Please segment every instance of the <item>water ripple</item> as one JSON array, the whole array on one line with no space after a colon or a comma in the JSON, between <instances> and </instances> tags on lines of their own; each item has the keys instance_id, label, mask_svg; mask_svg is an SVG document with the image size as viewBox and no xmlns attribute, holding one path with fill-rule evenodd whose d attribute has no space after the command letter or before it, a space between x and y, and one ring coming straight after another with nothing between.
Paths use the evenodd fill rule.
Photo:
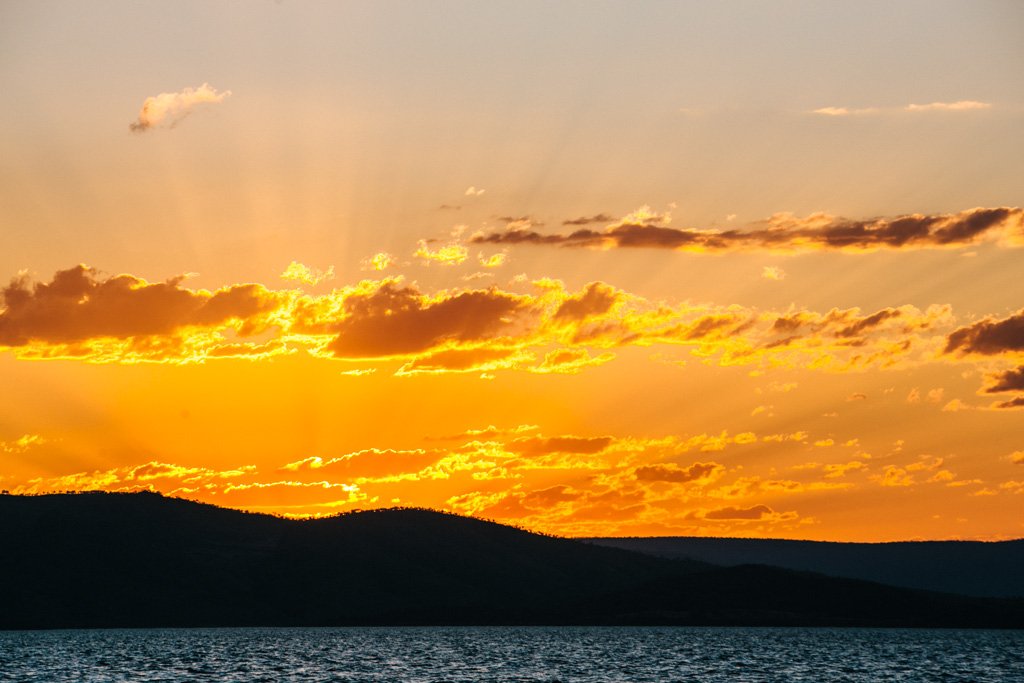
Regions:
<instances>
[{"instance_id":1,"label":"water ripple","mask_svg":"<svg viewBox=\"0 0 1024 683\"><path fill-rule=\"evenodd\" d=\"M329 628L169 629L0 632L0 681L37 682L153 683L213 680L228 683L337 683L346 682L469 683L492 681L532 683L577 682L782 683L817 682L858 683L978 683L1024 681L1024 631L878 629L582 627L439 627L435 628Z\"/></svg>"}]
</instances>

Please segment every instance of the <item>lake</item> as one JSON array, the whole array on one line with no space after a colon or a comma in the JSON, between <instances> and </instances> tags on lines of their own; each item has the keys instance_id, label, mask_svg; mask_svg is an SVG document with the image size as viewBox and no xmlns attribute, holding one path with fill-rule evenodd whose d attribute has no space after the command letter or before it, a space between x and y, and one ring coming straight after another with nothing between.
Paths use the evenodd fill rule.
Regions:
<instances>
[{"instance_id":1,"label":"lake","mask_svg":"<svg viewBox=\"0 0 1024 683\"><path fill-rule=\"evenodd\" d=\"M0 681L178 682L195 680L233 682L405 681L409 682L536 681L607 681L780 682L814 681L887 682L1024 681L1024 631L788 628L594 627L397 627L393 628L257 628L20 631L0 632Z\"/></svg>"}]
</instances>

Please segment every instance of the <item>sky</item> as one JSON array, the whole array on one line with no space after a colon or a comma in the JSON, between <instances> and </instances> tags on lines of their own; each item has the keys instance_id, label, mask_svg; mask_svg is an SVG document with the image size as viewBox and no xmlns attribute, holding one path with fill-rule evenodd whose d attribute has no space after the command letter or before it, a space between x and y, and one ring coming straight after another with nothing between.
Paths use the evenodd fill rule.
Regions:
<instances>
[{"instance_id":1,"label":"sky","mask_svg":"<svg viewBox=\"0 0 1024 683\"><path fill-rule=\"evenodd\" d=\"M0 9L0 386L0 488L12 493L149 490L235 508L304 518L393 505L443 509L564 536L696 535L855 541L1024 537L1024 106L1024 6L1016 2L185 2L5 2Z\"/></svg>"}]
</instances>

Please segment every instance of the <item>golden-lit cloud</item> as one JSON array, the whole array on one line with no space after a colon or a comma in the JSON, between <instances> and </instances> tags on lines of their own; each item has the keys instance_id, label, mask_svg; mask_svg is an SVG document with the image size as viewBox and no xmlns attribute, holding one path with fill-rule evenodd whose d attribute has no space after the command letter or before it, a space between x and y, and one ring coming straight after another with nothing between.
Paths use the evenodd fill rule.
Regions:
<instances>
[{"instance_id":1,"label":"golden-lit cloud","mask_svg":"<svg viewBox=\"0 0 1024 683\"><path fill-rule=\"evenodd\" d=\"M844 463L839 463L829 464L824 466L825 477L830 479L845 477L848 473L865 469L868 466L862 461L857 460Z\"/></svg>"},{"instance_id":2,"label":"golden-lit cloud","mask_svg":"<svg viewBox=\"0 0 1024 683\"><path fill-rule=\"evenodd\" d=\"M481 266L487 268L497 268L503 266L507 260L507 253L501 252L486 256L481 252L478 256L478 261Z\"/></svg>"},{"instance_id":3,"label":"golden-lit cloud","mask_svg":"<svg viewBox=\"0 0 1024 683\"><path fill-rule=\"evenodd\" d=\"M767 505L759 504L744 508L729 506L715 509L698 511L692 515L700 519L711 521L734 522L789 521L797 519L798 515L795 511L777 512Z\"/></svg>"},{"instance_id":4,"label":"golden-lit cloud","mask_svg":"<svg viewBox=\"0 0 1024 683\"><path fill-rule=\"evenodd\" d=\"M987 318L956 330L949 335L945 349L946 353L991 355L1004 354L1024 354L1024 309L1022 309L1004 319Z\"/></svg>"},{"instance_id":5,"label":"golden-lit cloud","mask_svg":"<svg viewBox=\"0 0 1024 683\"><path fill-rule=\"evenodd\" d=\"M480 343L515 331L516 323L531 315L532 303L529 298L495 290L473 290L431 299L420 294L417 290L389 280L374 290L349 294L342 301L339 321L326 327L337 335L326 348L337 357L364 358L410 355L429 351L449 343Z\"/></svg>"},{"instance_id":6,"label":"golden-lit cloud","mask_svg":"<svg viewBox=\"0 0 1024 683\"><path fill-rule=\"evenodd\" d=\"M380 272L388 269L397 263L397 258L386 252L380 252L362 262L362 269Z\"/></svg>"},{"instance_id":7,"label":"golden-lit cloud","mask_svg":"<svg viewBox=\"0 0 1024 683\"><path fill-rule=\"evenodd\" d=\"M558 534L652 534L793 533L816 520L806 509L831 496L852 495L873 480L888 495L904 495L920 488L967 487L974 492L983 483L976 479L958 479L939 457L919 456L903 462L879 464L857 457L793 466L794 478L780 478L767 454L800 451L809 455L814 444L833 439L797 431L762 435L747 431L674 435L650 438L596 434L540 434L534 424L500 428L489 426L437 438L425 447L400 448L374 447L336 455L311 455L267 467L250 465L220 469L159 459L103 470L52 475L4 484L19 494L57 490L155 491L242 509L270 510L291 516L318 516L346 509L383 507L406 500ZM757 458L736 466L742 449L756 449ZM685 458L686 453L723 452L723 457ZM858 439L834 440L846 447L858 446Z\"/></svg>"},{"instance_id":8,"label":"golden-lit cloud","mask_svg":"<svg viewBox=\"0 0 1024 683\"><path fill-rule=\"evenodd\" d=\"M33 347L40 344L49 346L59 357L102 358L105 354L130 358L158 358L195 351L209 340L204 334L229 327L241 335L257 334L269 324L269 316L280 306L281 296L255 284L234 285L213 292L183 288L181 276L156 285L130 275L102 276L94 269L80 265L57 273L51 282L33 282L23 273L2 290L4 308L0 313L0 346L24 350L28 356L47 357L33 353Z\"/></svg>"},{"instance_id":9,"label":"golden-lit cloud","mask_svg":"<svg viewBox=\"0 0 1024 683\"><path fill-rule=\"evenodd\" d=\"M325 281L334 279L335 275L333 266L329 266L326 271L309 267L296 261L292 261L282 273L280 277L285 280L300 282L306 284L315 286Z\"/></svg>"},{"instance_id":10,"label":"golden-lit cloud","mask_svg":"<svg viewBox=\"0 0 1024 683\"><path fill-rule=\"evenodd\" d=\"M79 472L49 477L40 477L29 480L26 484L15 487L13 493L32 494L54 491L81 491L96 490L119 491L158 490L168 493L178 492L182 488L213 490L218 490L226 481L252 478L256 473L256 466L248 465L227 470L219 470L203 467L192 467L152 460L145 463L89 472Z\"/></svg>"},{"instance_id":11,"label":"golden-lit cloud","mask_svg":"<svg viewBox=\"0 0 1024 683\"><path fill-rule=\"evenodd\" d=\"M10 441L0 441L0 453L19 454L28 451L29 449L44 444L45 440L42 436L34 434L25 434L18 438Z\"/></svg>"},{"instance_id":12,"label":"golden-lit cloud","mask_svg":"<svg viewBox=\"0 0 1024 683\"><path fill-rule=\"evenodd\" d=\"M673 463L645 465L634 470L634 475L638 481L647 482L688 483L693 482L703 484L709 483L720 477L725 472L725 466L715 462L696 462L687 467L681 467Z\"/></svg>"},{"instance_id":13,"label":"golden-lit cloud","mask_svg":"<svg viewBox=\"0 0 1024 683\"><path fill-rule=\"evenodd\" d=\"M596 454L609 446L613 440L611 436L591 437L564 436L547 438L541 437L523 437L512 440L507 446L510 452L529 457L557 453Z\"/></svg>"},{"instance_id":14,"label":"golden-lit cloud","mask_svg":"<svg viewBox=\"0 0 1024 683\"><path fill-rule=\"evenodd\" d=\"M58 272L51 282L35 282L19 274L3 292L4 309L0 309L0 346L13 349L18 357L35 359L72 358L96 362L188 362L227 358L261 359L303 352L318 358L376 362L403 361L391 371L399 375L452 372L476 373L515 370L544 374L571 374L612 361L621 347L669 346L685 349L704 364L745 365L764 370L787 367L838 372L930 362L941 351L954 318L949 308L903 306L864 313L855 308L821 312L792 308L778 313L735 306L678 304L647 300L601 282L592 282L573 292L558 280L536 279L531 293L515 293L498 288L441 290L430 295L399 277L365 281L322 294L270 289L258 284L233 285L214 291L188 289L180 276L156 285L132 275L103 276L85 265ZM305 277L306 272L296 267L294 276Z\"/></svg>"},{"instance_id":15,"label":"golden-lit cloud","mask_svg":"<svg viewBox=\"0 0 1024 683\"><path fill-rule=\"evenodd\" d=\"M406 473L414 473L438 462L445 456L445 452L432 449L422 449L400 450L372 448L325 460L319 457L311 457L286 464L280 469L296 473L307 472L316 472L318 477L330 476L339 477L347 481L380 478Z\"/></svg>"},{"instance_id":16,"label":"golden-lit cloud","mask_svg":"<svg viewBox=\"0 0 1024 683\"><path fill-rule=\"evenodd\" d=\"M219 103L231 95L231 91L218 92L206 82L197 88L186 87L179 92L163 93L146 98L136 121L129 125L130 130L137 133L145 132L155 127L165 127L172 128L182 121L198 105Z\"/></svg>"},{"instance_id":17,"label":"golden-lit cloud","mask_svg":"<svg viewBox=\"0 0 1024 683\"><path fill-rule=\"evenodd\" d=\"M862 220L851 220L824 214L815 214L802 218L785 213L775 215L745 230L733 229L727 230L666 227L667 217L644 211L635 212L601 231L585 228L562 234L543 234L528 228L509 227L506 231L474 234L470 241L479 244L525 245L546 245L603 249L622 248L666 249L693 253L766 250L792 253L826 250L865 252L883 249L956 248L973 245L986 240L997 240L1004 244L1018 244L1024 235L1024 210L1016 207L970 209L952 214L925 215L917 214Z\"/></svg>"},{"instance_id":18,"label":"golden-lit cloud","mask_svg":"<svg viewBox=\"0 0 1024 683\"><path fill-rule=\"evenodd\" d=\"M762 270L762 278L775 281L780 281L785 278L786 274L781 268L774 266L765 266Z\"/></svg>"},{"instance_id":19,"label":"golden-lit cloud","mask_svg":"<svg viewBox=\"0 0 1024 683\"><path fill-rule=\"evenodd\" d=\"M417 251L412 255L426 263L437 263L442 265L451 266L460 264L468 258L469 253L466 246L456 243L452 243L433 249L430 248L426 241L420 239Z\"/></svg>"},{"instance_id":20,"label":"golden-lit cloud","mask_svg":"<svg viewBox=\"0 0 1024 683\"><path fill-rule=\"evenodd\" d=\"M1001 409L1019 409L1024 408L1024 396L1018 396L1009 400L996 403L994 407Z\"/></svg>"},{"instance_id":21,"label":"golden-lit cloud","mask_svg":"<svg viewBox=\"0 0 1024 683\"><path fill-rule=\"evenodd\" d=\"M543 374L576 374L588 367L592 367L604 364L614 359L615 355L611 353L603 353L593 357L588 351L581 349L559 349L546 354L540 363L529 368L531 372Z\"/></svg>"},{"instance_id":22,"label":"golden-lit cloud","mask_svg":"<svg viewBox=\"0 0 1024 683\"><path fill-rule=\"evenodd\" d=\"M1024 392L1024 364L1014 369L995 374L992 378L992 383L984 389L986 393L994 393L1014 391L1019 391Z\"/></svg>"},{"instance_id":23,"label":"golden-lit cloud","mask_svg":"<svg viewBox=\"0 0 1024 683\"><path fill-rule=\"evenodd\" d=\"M958 328L947 336L944 354L962 357L989 357L1020 363L1024 358L1024 308L1003 319L988 317L969 325ZM1024 364L1016 367L997 371L989 376L987 385L983 389L983 393L1024 392ZM1015 397L993 404L995 409L1015 409L1024 407L1024 393ZM954 398L944 409L965 409L971 407Z\"/></svg>"},{"instance_id":24,"label":"golden-lit cloud","mask_svg":"<svg viewBox=\"0 0 1024 683\"><path fill-rule=\"evenodd\" d=\"M502 369L516 368L530 364L536 359L534 355L521 349L511 348L496 348L480 347L478 348L457 348L428 353L417 357L405 364L397 371L396 375L408 375L420 373L461 372L486 372Z\"/></svg>"}]
</instances>

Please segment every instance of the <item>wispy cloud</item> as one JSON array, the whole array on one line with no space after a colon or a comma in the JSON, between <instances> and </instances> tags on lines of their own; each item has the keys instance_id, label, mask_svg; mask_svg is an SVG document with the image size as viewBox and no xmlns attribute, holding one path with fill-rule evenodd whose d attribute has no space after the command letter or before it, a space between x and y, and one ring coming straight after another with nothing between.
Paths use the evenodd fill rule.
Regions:
<instances>
[{"instance_id":1,"label":"wispy cloud","mask_svg":"<svg viewBox=\"0 0 1024 683\"><path fill-rule=\"evenodd\" d=\"M219 103L231 95L231 91L218 92L205 82L197 88L188 87L179 92L171 93L162 93L145 99L137 120L128 125L130 130L137 133L145 132L157 126L173 128L190 113L197 105Z\"/></svg>"},{"instance_id":2,"label":"wispy cloud","mask_svg":"<svg viewBox=\"0 0 1024 683\"><path fill-rule=\"evenodd\" d=\"M934 102L926 104L916 104L912 103L902 107L878 107L852 108L840 106L827 106L812 110L809 113L821 116L832 117L848 117L882 115L897 115L903 113L940 112L959 112L985 110L994 107L991 103L969 100L962 100L953 102Z\"/></svg>"},{"instance_id":3,"label":"wispy cloud","mask_svg":"<svg viewBox=\"0 0 1024 683\"><path fill-rule=\"evenodd\" d=\"M859 116L876 114L882 110L875 108L866 108L852 109L844 107L823 107L812 111L811 113L819 115L835 117L852 116Z\"/></svg>"},{"instance_id":4,"label":"wispy cloud","mask_svg":"<svg viewBox=\"0 0 1024 683\"><path fill-rule=\"evenodd\" d=\"M961 247L976 244L987 239L997 239L1006 244L1019 245L1024 242L1024 210L1016 207L976 208L952 214L923 215L915 214L884 218L852 220L821 213L801 218L788 213L776 214L745 229L728 230L666 227L670 217L657 215L643 208L602 230L582 228L569 233L546 234L512 223L503 231L476 234L471 237L473 243L513 245L524 244L605 249L622 248L648 248L695 252L716 252L766 250L785 252L803 252L821 250L838 250L850 252L866 252L880 249Z\"/></svg>"},{"instance_id":5,"label":"wispy cloud","mask_svg":"<svg viewBox=\"0 0 1024 683\"><path fill-rule=\"evenodd\" d=\"M946 111L966 111L990 109L993 105L991 103L969 100L963 100L954 102L934 102L927 104L909 104L904 110L911 112Z\"/></svg>"}]
</instances>

